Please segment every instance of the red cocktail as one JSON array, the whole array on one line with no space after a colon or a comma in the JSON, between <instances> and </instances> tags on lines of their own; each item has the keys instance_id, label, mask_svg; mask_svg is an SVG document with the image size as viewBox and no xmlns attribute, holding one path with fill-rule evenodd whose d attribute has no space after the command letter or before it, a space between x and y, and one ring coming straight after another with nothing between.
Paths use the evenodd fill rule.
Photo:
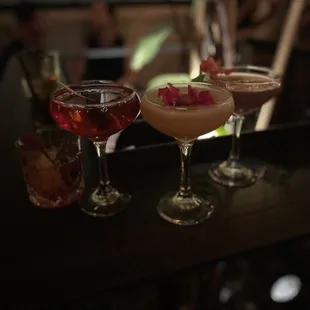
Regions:
<instances>
[{"instance_id":1,"label":"red cocktail","mask_svg":"<svg viewBox=\"0 0 310 310\"><path fill-rule=\"evenodd\" d=\"M90 99L79 97L73 94L68 94L67 90L63 89L56 93L57 100L53 100L50 111L53 117L62 128L78 135L87 137L95 141L106 141L112 135L122 130L130 125L137 117L140 111L139 102L139 98L134 94L130 96L124 101L124 96L126 96L126 91L130 95L131 90L126 88L116 89L114 84L108 85L104 85L106 91L100 92L102 90L94 88L89 91L89 85L86 92L77 90L77 93Z\"/></svg>"},{"instance_id":2,"label":"red cocktail","mask_svg":"<svg viewBox=\"0 0 310 310\"><path fill-rule=\"evenodd\" d=\"M87 205L83 207L83 211L94 216L108 216L113 215L121 211L130 200L130 196L126 194L121 194L110 185L107 172L105 158L105 148L108 138L112 135L126 128L136 119L140 112L139 98L134 90L127 87L118 85L113 83L104 83L93 81L95 82L69 86L74 91L70 91L66 88L62 88L56 92L50 108L51 114L60 127L77 135L87 137L92 140L96 149L99 158L100 174L101 178L99 187L93 192Z\"/></svg>"}]
</instances>

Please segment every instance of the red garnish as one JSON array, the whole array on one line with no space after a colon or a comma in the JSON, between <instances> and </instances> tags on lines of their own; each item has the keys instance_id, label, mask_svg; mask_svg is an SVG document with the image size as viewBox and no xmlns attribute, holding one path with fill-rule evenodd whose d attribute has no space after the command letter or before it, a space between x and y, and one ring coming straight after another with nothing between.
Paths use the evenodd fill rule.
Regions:
<instances>
[{"instance_id":1,"label":"red garnish","mask_svg":"<svg viewBox=\"0 0 310 310\"><path fill-rule=\"evenodd\" d=\"M202 61L200 65L200 68L202 72L207 73L209 74L211 79L213 80L217 79L218 75L218 74L222 73L226 75L228 75L236 70L234 68L230 69L226 69L220 66L221 62L219 60L217 61L213 60L215 59L209 56L207 59Z\"/></svg>"},{"instance_id":2,"label":"red garnish","mask_svg":"<svg viewBox=\"0 0 310 310\"><path fill-rule=\"evenodd\" d=\"M49 155L42 145L39 140L39 137L35 134L25 134L21 139L22 143L24 144L27 149L34 150L39 150L52 164L56 166L56 164L55 162Z\"/></svg>"},{"instance_id":3,"label":"red garnish","mask_svg":"<svg viewBox=\"0 0 310 310\"><path fill-rule=\"evenodd\" d=\"M180 93L179 95L180 90L172 85L171 83L168 83L168 87L158 89L158 97L160 97L164 100L163 101L165 104L174 106L178 104L177 103L180 97Z\"/></svg>"},{"instance_id":4,"label":"red garnish","mask_svg":"<svg viewBox=\"0 0 310 310\"><path fill-rule=\"evenodd\" d=\"M214 102L213 98L209 91L201 91L199 94L200 101L201 99L204 102L206 102L206 104L213 104Z\"/></svg>"},{"instance_id":5,"label":"red garnish","mask_svg":"<svg viewBox=\"0 0 310 310\"><path fill-rule=\"evenodd\" d=\"M170 83L168 83L168 87L158 89L158 97L161 97L164 103L164 104L172 106L178 106L201 105L209 105L214 103L213 98L209 91L199 91L188 84L188 94L180 94L180 89L176 88Z\"/></svg>"}]
</instances>

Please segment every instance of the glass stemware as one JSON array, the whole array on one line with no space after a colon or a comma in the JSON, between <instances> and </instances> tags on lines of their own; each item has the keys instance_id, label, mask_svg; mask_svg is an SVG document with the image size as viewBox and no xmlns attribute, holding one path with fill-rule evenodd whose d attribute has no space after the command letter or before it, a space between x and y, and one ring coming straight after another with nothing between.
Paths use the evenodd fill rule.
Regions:
<instances>
[{"instance_id":1,"label":"glass stemware","mask_svg":"<svg viewBox=\"0 0 310 310\"><path fill-rule=\"evenodd\" d=\"M235 105L235 110L233 116L233 122L232 145L228 159L223 162L214 164L210 167L209 174L212 179L219 184L231 187L244 187L255 183L257 178L256 172L252 169L244 164L240 160L240 136L243 122L246 115L258 109L266 102L277 95L280 91L281 85L281 79L268 68L252 66L240 66L235 68L235 72L228 75L219 75L217 80L212 82L226 89L232 93Z\"/></svg>"},{"instance_id":2,"label":"glass stemware","mask_svg":"<svg viewBox=\"0 0 310 310\"><path fill-rule=\"evenodd\" d=\"M144 95L141 102L141 112L144 119L153 127L159 131L169 136L174 137L180 149L181 157L181 177L179 191L168 194L161 199L158 205L158 211L161 217L172 223L180 225L195 225L207 219L212 213L214 207L211 201L207 198L193 193L191 189L189 171L190 157L193 145L198 136L205 134L217 128L221 125L226 122L233 112L234 108L233 99L231 93L220 87L207 83L179 83L172 85L180 90L181 94L187 94L188 85L199 91L209 91L212 95L213 99L216 103L209 105L202 105L174 106L165 105L158 96L158 87L148 90Z\"/></svg>"},{"instance_id":3,"label":"glass stemware","mask_svg":"<svg viewBox=\"0 0 310 310\"><path fill-rule=\"evenodd\" d=\"M65 88L57 90L51 104L51 114L60 127L82 137L86 137L93 141L98 157L100 177L100 182L98 187L92 193L87 203L82 206L82 210L90 215L98 217L112 216L123 210L130 203L130 194L120 194L111 184L108 175L105 149L108 138L112 135L126 128L136 119L140 112L139 104L140 100L135 91L127 87L118 85L114 83L105 83L99 82L90 83L85 81L78 85L73 85L69 86L74 92L74 93Z\"/></svg>"},{"instance_id":4,"label":"glass stemware","mask_svg":"<svg viewBox=\"0 0 310 310\"><path fill-rule=\"evenodd\" d=\"M80 83L83 85L89 85L102 84L111 83L115 83L114 81L110 80L84 80ZM83 148L82 137L78 136L78 141L77 139L79 153L82 154L83 152Z\"/></svg>"}]
</instances>

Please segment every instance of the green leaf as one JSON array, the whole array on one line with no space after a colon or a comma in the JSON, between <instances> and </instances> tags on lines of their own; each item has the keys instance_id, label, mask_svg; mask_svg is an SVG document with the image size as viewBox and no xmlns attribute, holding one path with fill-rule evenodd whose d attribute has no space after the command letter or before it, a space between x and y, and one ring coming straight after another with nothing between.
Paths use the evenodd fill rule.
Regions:
<instances>
[{"instance_id":1,"label":"green leaf","mask_svg":"<svg viewBox=\"0 0 310 310\"><path fill-rule=\"evenodd\" d=\"M151 62L157 55L162 45L172 31L172 27L169 25L165 25L150 33L144 36L140 39L133 52L130 63L131 70L137 71L141 70L144 66Z\"/></svg>"},{"instance_id":2,"label":"green leaf","mask_svg":"<svg viewBox=\"0 0 310 310\"><path fill-rule=\"evenodd\" d=\"M218 136L224 136L228 135L227 131L226 130L224 125L220 127L215 130L217 135Z\"/></svg>"},{"instance_id":3,"label":"green leaf","mask_svg":"<svg viewBox=\"0 0 310 310\"><path fill-rule=\"evenodd\" d=\"M201 74L190 81L194 82L204 82L205 76L205 74Z\"/></svg>"}]
</instances>

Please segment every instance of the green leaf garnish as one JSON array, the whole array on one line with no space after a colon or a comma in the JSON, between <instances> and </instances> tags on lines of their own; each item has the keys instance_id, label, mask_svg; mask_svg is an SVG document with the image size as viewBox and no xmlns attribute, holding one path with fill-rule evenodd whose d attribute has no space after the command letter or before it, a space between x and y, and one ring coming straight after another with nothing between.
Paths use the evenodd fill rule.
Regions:
<instances>
[{"instance_id":1,"label":"green leaf garnish","mask_svg":"<svg viewBox=\"0 0 310 310\"><path fill-rule=\"evenodd\" d=\"M225 130L225 125L224 125L220 127L215 130L217 135L220 136L224 136L228 135L228 133L226 129Z\"/></svg>"},{"instance_id":2,"label":"green leaf garnish","mask_svg":"<svg viewBox=\"0 0 310 310\"><path fill-rule=\"evenodd\" d=\"M200 75L196 77L191 80L193 82L204 82L205 76L205 74L201 73Z\"/></svg>"}]
</instances>

